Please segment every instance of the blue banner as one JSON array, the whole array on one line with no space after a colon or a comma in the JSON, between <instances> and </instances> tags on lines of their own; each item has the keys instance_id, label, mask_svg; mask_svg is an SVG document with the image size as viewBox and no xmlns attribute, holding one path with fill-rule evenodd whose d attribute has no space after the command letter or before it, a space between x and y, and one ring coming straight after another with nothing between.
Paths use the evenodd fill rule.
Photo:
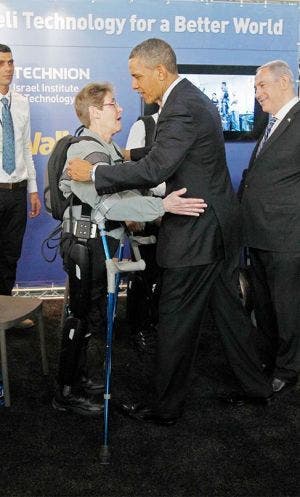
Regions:
<instances>
[{"instance_id":1,"label":"blue banner","mask_svg":"<svg viewBox=\"0 0 300 497\"><path fill-rule=\"evenodd\" d=\"M56 141L65 134L72 133L79 124L73 109L74 97L80 88L92 81L111 81L115 86L117 99L123 108L123 131L115 138L122 147L125 143L130 126L141 113L141 103L139 97L132 89L127 67L129 54L133 46L149 37L161 37L172 45L176 52L179 64L192 64L257 66L274 59L285 59L297 74L298 70L298 59L297 48L300 11L298 5L268 4L252 4L199 2L152 0L104 0L50 1L28 0L22 4L16 0L0 3L0 27L2 43L8 44L12 49L16 67L12 88L28 97L31 109L32 135L32 150L37 173L39 190L42 198L45 166L50 153ZM42 241L54 227L56 222L44 211L39 218L28 221L22 256L18 270L18 283L23 286L63 285L65 278L59 259L50 265L43 260L40 249ZM254 143L232 143L227 143L227 157L234 184L238 184L241 172L246 166Z\"/></svg>"}]
</instances>

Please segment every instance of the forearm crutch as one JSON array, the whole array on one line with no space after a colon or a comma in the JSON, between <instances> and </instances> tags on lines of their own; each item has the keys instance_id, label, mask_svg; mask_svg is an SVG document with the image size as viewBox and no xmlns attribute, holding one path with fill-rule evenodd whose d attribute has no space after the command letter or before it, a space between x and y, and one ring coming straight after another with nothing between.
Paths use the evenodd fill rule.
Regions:
<instances>
[{"instance_id":1,"label":"forearm crutch","mask_svg":"<svg viewBox=\"0 0 300 497\"><path fill-rule=\"evenodd\" d=\"M109 448L109 403L111 396L110 391L111 375L112 353L112 346L113 328L118 290L117 281L119 281L120 273L124 272L141 271L145 269L145 262L141 259L135 262L125 261L114 261L110 256L106 235L105 231L101 229L100 232L106 259L107 281L107 289L108 293L107 304L107 332L106 343L105 366L105 378L104 401L104 418L103 439L103 443L100 450L100 454L101 464L109 464L109 459L110 455Z\"/></svg>"},{"instance_id":2,"label":"forearm crutch","mask_svg":"<svg viewBox=\"0 0 300 497\"><path fill-rule=\"evenodd\" d=\"M141 258L139 247L139 245L146 245L155 244L156 242L156 236L152 235L147 236L133 235L129 235L129 238L133 253L136 261L140 260Z\"/></svg>"}]
</instances>

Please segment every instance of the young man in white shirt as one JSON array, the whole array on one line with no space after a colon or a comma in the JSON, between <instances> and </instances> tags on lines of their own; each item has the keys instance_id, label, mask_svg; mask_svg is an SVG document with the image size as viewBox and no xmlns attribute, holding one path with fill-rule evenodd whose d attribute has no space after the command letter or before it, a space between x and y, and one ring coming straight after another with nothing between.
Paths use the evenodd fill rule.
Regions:
<instances>
[{"instance_id":1,"label":"young man in white shirt","mask_svg":"<svg viewBox=\"0 0 300 497\"><path fill-rule=\"evenodd\" d=\"M0 132L0 266L0 295L11 295L16 277L17 263L20 258L27 217L27 193L29 194L30 208L29 217L32 218L40 215L41 205L37 191L36 174L32 158L30 143L30 120L29 105L26 98L10 89L10 85L14 74L14 62L10 48L0 43L0 100L1 112L0 117L1 121ZM30 327L33 323L29 320L25 320L22 327ZM13 123L13 130L7 131L7 120ZM10 133L10 141L7 141L7 133Z\"/></svg>"}]
</instances>

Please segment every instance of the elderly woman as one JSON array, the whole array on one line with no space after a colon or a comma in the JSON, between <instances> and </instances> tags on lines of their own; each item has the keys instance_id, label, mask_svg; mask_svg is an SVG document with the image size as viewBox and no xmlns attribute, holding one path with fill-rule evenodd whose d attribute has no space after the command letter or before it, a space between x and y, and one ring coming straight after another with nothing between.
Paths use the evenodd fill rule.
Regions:
<instances>
[{"instance_id":1,"label":"elderly woman","mask_svg":"<svg viewBox=\"0 0 300 497\"><path fill-rule=\"evenodd\" d=\"M63 332L58 379L58 387L53 400L53 407L59 410L69 410L86 415L97 415L101 410L102 406L94 394L99 393L102 387L89 378L87 366L87 349L90 335L104 333L106 326L106 277L105 256L100 237L98 226L105 226L111 256L115 253L120 238L123 233L124 228L120 221L153 221L168 212L178 214L199 215L205 205L201 200L181 198L186 189L174 192L164 199L143 196L137 191L129 191L108 195L98 196L93 182L78 182L69 179L66 168L70 159L77 157L87 160L94 165L114 165L123 161L121 149L112 140L113 135L121 130L121 121L122 109L116 101L112 86L107 83L93 83L84 87L75 97L75 107L76 113L83 126L81 141L69 146L66 165L60 183L60 188L66 197L72 195L70 205L65 211L63 225L63 234L60 247L65 269L69 276L70 296L69 303L70 315L66 320Z\"/></svg>"}]
</instances>

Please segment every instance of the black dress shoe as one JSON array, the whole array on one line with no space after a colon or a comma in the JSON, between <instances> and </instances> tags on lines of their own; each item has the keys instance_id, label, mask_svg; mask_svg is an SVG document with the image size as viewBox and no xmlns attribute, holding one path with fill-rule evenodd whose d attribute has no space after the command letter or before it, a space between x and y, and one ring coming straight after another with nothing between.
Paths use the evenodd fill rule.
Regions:
<instances>
[{"instance_id":1,"label":"black dress shoe","mask_svg":"<svg viewBox=\"0 0 300 497\"><path fill-rule=\"evenodd\" d=\"M86 394L69 393L68 395L64 395L58 390L55 395L52 401L52 405L54 409L62 411L70 411L79 414L87 416L93 416L98 417L103 411L103 404L99 400L94 397L85 395Z\"/></svg>"},{"instance_id":2,"label":"black dress shoe","mask_svg":"<svg viewBox=\"0 0 300 497\"><path fill-rule=\"evenodd\" d=\"M179 417L164 417L160 416L154 412L151 408L146 406L139 403L124 403L119 406L120 412L126 416L136 420L144 422L151 423L162 426L170 426L174 425L177 421Z\"/></svg>"},{"instance_id":3,"label":"black dress shoe","mask_svg":"<svg viewBox=\"0 0 300 497\"><path fill-rule=\"evenodd\" d=\"M284 380L279 378L274 377L272 381L272 387L273 391L275 394L280 393L289 388L290 388L297 383L297 378L292 378L288 380Z\"/></svg>"},{"instance_id":4,"label":"black dress shoe","mask_svg":"<svg viewBox=\"0 0 300 497\"><path fill-rule=\"evenodd\" d=\"M104 392L104 383L93 381L92 379L85 376L80 377L80 387L82 387L85 392L92 395L95 394L100 394Z\"/></svg>"},{"instance_id":5,"label":"black dress shoe","mask_svg":"<svg viewBox=\"0 0 300 497\"><path fill-rule=\"evenodd\" d=\"M270 396L266 397L254 397L248 396L244 394L233 393L226 396L220 397L219 398L222 402L227 403L226 404L239 406L247 404L260 405L266 405L264 406L270 405L271 402L274 397L273 393Z\"/></svg>"}]
</instances>

